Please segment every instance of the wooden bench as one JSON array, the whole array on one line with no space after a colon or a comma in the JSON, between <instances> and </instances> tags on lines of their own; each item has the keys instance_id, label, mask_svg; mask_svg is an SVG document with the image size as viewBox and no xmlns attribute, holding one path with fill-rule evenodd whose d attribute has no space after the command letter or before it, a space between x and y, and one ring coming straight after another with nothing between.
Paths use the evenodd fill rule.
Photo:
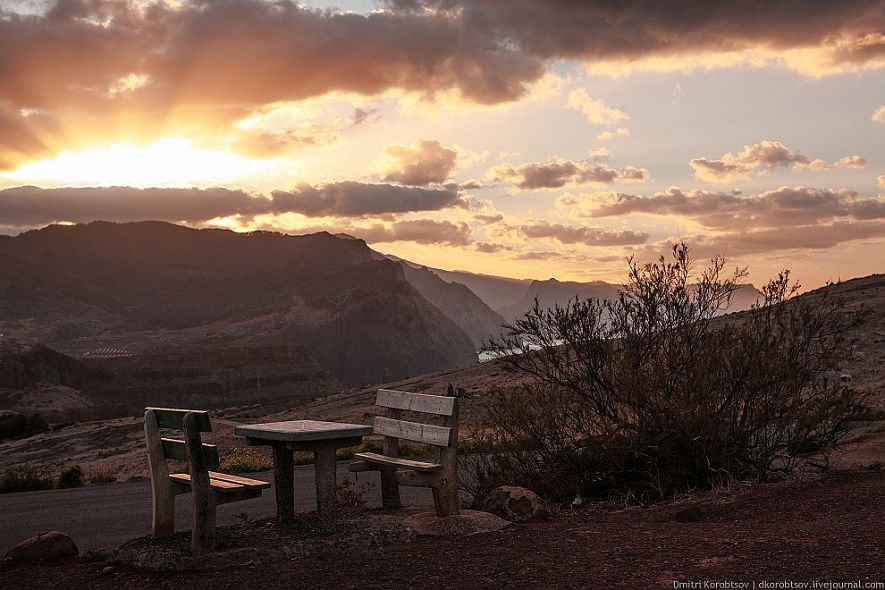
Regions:
<instances>
[{"instance_id":1,"label":"wooden bench","mask_svg":"<svg viewBox=\"0 0 885 590\"><path fill-rule=\"evenodd\" d=\"M381 471L383 507L390 509L401 508L399 485L431 487L437 516L447 516L459 514L460 503L458 493L457 470L458 420L458 400L454 395L453 387L449 386L449 396L438 396L381 389L377 391L376 405L386 409L387 416L375 416L374 433L384 435L383 454L366 452L354 454L356 460L347 467L352 472ZM397 457L400 439L437 446L433 462L419 461ZM443 416L442 425L430 424L401 420L403 411L408 411Z\"/></svg>"},{"instance_id":2,"label":"wooden bench","mask_svg":"<svg viewBox=\"0 0 885 590\"><path fill-rule=\"evenodd\" d=\"M215 445L203 444L200 433L212 431L208 412L198 410L160 408L148 407L145 412L145 432L153 495L153 509L152 530L154 538L170 535L174 532L174 499L177 494L192 493L193 501L193 519L192 548L196 553L214 551L216 510L217 505L259 497L270 484L262 481L210 471L219 466L219 455ZM169 473L167 458L187 462L189 473ZM183 430L184 440L161 438L160 428Z\"/></svg>"}]
</instances>

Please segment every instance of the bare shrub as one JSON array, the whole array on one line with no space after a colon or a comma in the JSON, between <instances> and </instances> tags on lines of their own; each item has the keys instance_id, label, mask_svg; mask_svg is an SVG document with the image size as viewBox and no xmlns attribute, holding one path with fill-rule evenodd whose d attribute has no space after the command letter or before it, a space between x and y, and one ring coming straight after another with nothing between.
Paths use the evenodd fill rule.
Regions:
<instances>
[{"instance_id":1,"label":"bare shrub","mask_svg":"<svg viewBox=\"0 0 885 590\"><path fill-rule=\"evenodd\" d=\"M776 472L790 472L804 453L832 450L849 429L849 421L861 411L861 397L846 384L827 377L847 354L846 336L856 319L843 312L842 302L825 291L794 300L798 285L790 283L788 270L767 284L757 305L745 315L721 317L746 274L745 268L724 274L725 260L717 257L697 274L686 244L673 247L673 260L641 265L630 259L628 280L618 300L578 300L546 310L537 303L486 348L498 354L508 369L531 377L532 385L487 397L488 418L482 443L488 450L469 463L464 479L476 497L498 484L524 485L547 497L561 500L626 493L645 502L732 478L764 478Z\"/></svg>"},{"instance_id":2,"label":"bare shrub","mask_svg":"<svg viewBox=\"0 0 885 590\"><path fill-rule=\"evenodd\" d=\"M360 484L353 482L346 475L336 489L336 495L339 506L343 508L357 508L365 506L367 502L366 496L374 487L373 482L364 482Z\"/></svg>"}]
</instances>

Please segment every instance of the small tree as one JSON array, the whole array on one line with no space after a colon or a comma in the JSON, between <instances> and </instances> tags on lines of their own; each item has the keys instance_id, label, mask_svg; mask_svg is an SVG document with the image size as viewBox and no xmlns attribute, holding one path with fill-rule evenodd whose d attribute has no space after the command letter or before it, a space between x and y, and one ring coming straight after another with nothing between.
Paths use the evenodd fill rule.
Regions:
<instances>
[{"instance_id":1,"label":"small tree","mask_svg":"<svg viewBox=\"0 0 885 590\"><path fill-rule=\"evenodd\" d=\"M531 385L490 398L485 442L498 451L479 456L466 480L472 482L475 495L502 483L528 485L552 499L626 492L641 497L660 498L680 490L709 486L729 476L763 478L774 472L791 472L803 452L832 450L847 431L849 421L861 409L859 395L837 379L827 378L847 352L846 336L853 323L840 300L826 292L793 300L797 288L786 270L762 289L759 302L745 315L723 316L747 270L724 273L725 259L715 258L697 274L685 243L673 247L673 260L641 265L630 258L628 281L616 300L576 300L547 310L536 304L486 348L498 354L508 369L531 377Z\"/></svg>"}]
</instances>

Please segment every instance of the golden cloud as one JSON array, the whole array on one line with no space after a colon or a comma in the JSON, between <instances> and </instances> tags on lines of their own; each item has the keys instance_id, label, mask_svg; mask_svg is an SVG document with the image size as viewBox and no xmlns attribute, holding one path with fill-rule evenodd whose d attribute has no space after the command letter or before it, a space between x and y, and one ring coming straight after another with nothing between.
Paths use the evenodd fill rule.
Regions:
<instances>
[{"instance_id":1,"label":"golden cloud","mask_svg":"<svg viewBox=\"0 0 885 590\"><path fill-rule=\"evenodd\" d=\"M718 159L696 158L691 160L690 164L698 178L717 183L725 183L748 178L755 173L777 167L797 169L820 170L829 170L839 168L863 168L867 162L859 155L846 156L832 163L828 163L820 159L813 159L806 155L789 149L782 142L767 140L758 143L746 146L739 154L727 153Z\"/></svg>"},{"instance_id":2,"label":"golden cloud","mask_svg":"<svg viewBox=\"0 0 885 590\"><path fill-rule=\"evenodd\" d=\"M445 148L436 140L419 140L411 147L398 144L388 146L384 149L381 176L383 180L401 183L414 186L445 182L454 172L458 155L455 150Z\"/></svg>"},{"instance_id":3,"label":"golden cloud","mask_svg":"<svg viewBox=\"0 0 885 590\"><path fill-rule=\"evenodd\" d=\"M494 181L512 181L520 188L530 190L560 188L564 186L575 186L589 184L606 184L616 182L640 182L649 179L649 172L645 169L632 166L617 169L605 164L596 163L585 161L558 160L545 163L528 163L516 166L505 164L495 166L487 171L487 178Z\"/></svg>"}]
</instances>

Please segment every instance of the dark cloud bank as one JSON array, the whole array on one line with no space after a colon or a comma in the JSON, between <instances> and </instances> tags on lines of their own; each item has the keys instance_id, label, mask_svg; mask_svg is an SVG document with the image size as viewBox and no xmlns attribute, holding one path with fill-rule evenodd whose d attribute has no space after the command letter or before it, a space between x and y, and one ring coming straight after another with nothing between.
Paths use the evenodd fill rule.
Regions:
<instances>
[{"instance_id":1,"label":"dark cloud bank","mask_svg":"<svg viewBox=\"0 0 885 590\"><path fill-rule=\"evenodd\" d=\"M108 115L121 114L129 125L151 130L169 120L170 114L197 113L206 125L226 125L262 105L323 95L334 90L373 95L393 88L432 97L438 92L455 89L468 101L490 104L519 99L558 60L631 60L758 48L773 52L801 48L823 49L832 68L883 62L885 52L881 31L885 30L885 0L748 0L733 2L636 0L632 2L537 0L392 0L387 11L359 14L311 10L289 1L241 0L192 0L177 7L157 2L138 3L121 0L58 0L42 15L23 15L0 10L0 166L9 167L65 138L51 122L56 116L96 125ZM122 92L110 92L120 81L135 74L144 82Z\"/></svg>"},{"instance_id":2,"label":"dark cloud bank","mask_svg":"<svg viewBox=\"0 0 885 590\"><path fill-rule=\"evenodd\" d=\"M289 191L273 191L269 197L251 195L243 191L220 188L199 189L193 188L149 188L113 187L44 189L27 186L0 190L0 219L5 227L34 227L58 221L85 222L96 220L122 221L146 219L195 223L232 215L251 216L266 214L298 213L311 217L364 217L420 211L435 211L453 207L464 207L465 203L458 191L452 187L428 188L344 181L314 186L303 184Z\"/></svg>"}]
</instances>

